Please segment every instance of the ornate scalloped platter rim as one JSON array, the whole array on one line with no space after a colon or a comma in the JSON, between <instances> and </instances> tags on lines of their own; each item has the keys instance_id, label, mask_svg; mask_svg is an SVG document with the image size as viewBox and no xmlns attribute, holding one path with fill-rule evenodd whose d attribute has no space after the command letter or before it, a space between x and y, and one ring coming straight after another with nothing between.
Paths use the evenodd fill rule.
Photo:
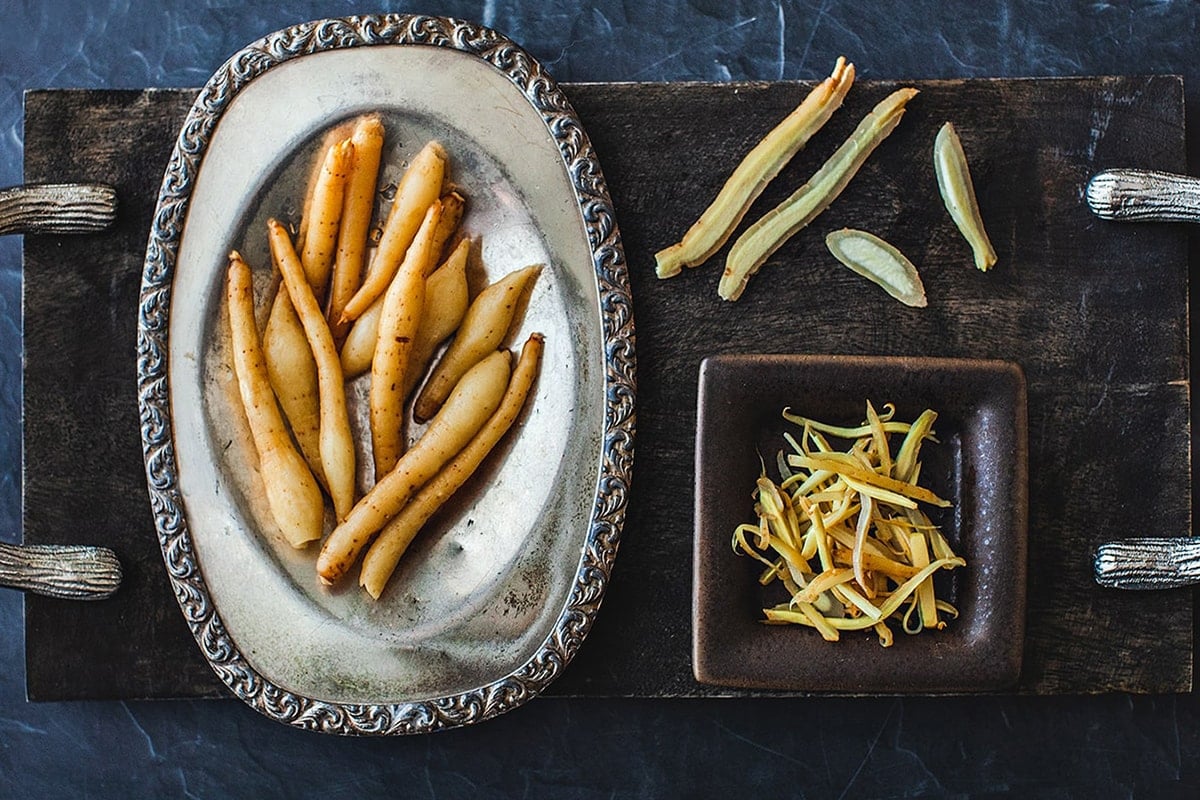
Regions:
<instances>
[{"instance_id":1,"label":"ornate scalloped platter rim","mask_svg":"<svg viewBox=\"0 0 1200 800\"><path fill-rule=\"evenodd\" d=\"M623 252L602 172L570 104L535 59L494 31L463 21L421 16L385 15L314 21L270 34L233 55L208 81L188 114L166 171L147 247L139 311L138 384L143 445L151 504L168 575L188 625L214 671L236 696L274 721L340 735L419 733L481 721L528 702L558 676L579 648L599 609L619 543L632 464L634 377L632 306ZM228 379L219 367L220 280L228 247L262 248L250 230L297 184L321 114L349 116L381 105L386 120L405 132L385 160L396 169L430 135L446 135L451 153L465 153L456 182L495 189L473 212L488 281L526 259L548 264L530 301L523 333L547 327L547 360L530 410L474 497L454 508L439 532L448 544L427 546L413 557L435 576L371 607L358 591L321 591L297 565L304 561L264 534L253 478L238 477L239 430L228 420ZM238 185L232 166L261 137L244 122L272 103L288 111L275 151L263 144L264 168ZM418 70L437 89L485 96L481 112L442 110L428 97L394 94L404 70ZM467 567L473 546L501 552L493 574ZM500 145L506 117L523 117L516 129L511 152ZM513 525L497 511L515 502L532 516ZM301 627L274 631L270 620L295 618ZM322 100L288 95L298 83ZM522 496L504 498L505 487L519 486ZM230 222L215 211L228 200ZM453 588L440 598L437 583Z\"/></svg>"}]
</instances>

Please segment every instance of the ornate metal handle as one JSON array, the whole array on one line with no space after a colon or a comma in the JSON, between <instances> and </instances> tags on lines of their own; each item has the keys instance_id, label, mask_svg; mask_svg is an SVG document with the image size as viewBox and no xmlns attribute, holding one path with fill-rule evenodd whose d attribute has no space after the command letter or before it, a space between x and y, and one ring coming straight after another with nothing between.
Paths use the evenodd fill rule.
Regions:
<instances>
[{"instance_id":1,"label":"ornate metal handle","mask_svg":"<svg viewBox=\"0 0 1200 800\"><path fill-rule=\"evenodd\" d=\"M1097 583L1107 587L1138 590L1175 588L1200 583L1200 537L1131 539L1106 543L1097 549L1094 561L1094 573Z\"/></svg>"},{"instance_id":2,"label":"ornate metal handle","mask_svg":"<svg viewBox=\"0 0 1200 800\"><path fill-rule=\"evenodd\" d=\"M121 566L114 552L104 547L67 545L16 545L0 543L0 585L58 598L85 600L98 600L111 596L119 587L122 577Z\"/></svg>"},{"instance_id":3,"label":"ornate metal handle","mask_svg":"<svg viewBox=\"0 0 1200 800\"><path fill-rule=\"evenodd\" d=\"M86 233L104 230L112 224L115 218L117 203L116 193L112 187L94 184L39 184L0 189L0 235L23 233Z\"/></svg>"},{"instance_id":4,"label":"ornate metal handle","mask_svg":"<svg viewBox=\"0 0 1200 800\"><path fill-rule=\"evenodd\" d=\"M1173 221L1200 222L1200 178L1153 171L1125 169L1114 169L1098 173L1091 178L1086 189L1087 202L1092 211L1100 218L1121 221Z\"/></svg>"}]
</instances>

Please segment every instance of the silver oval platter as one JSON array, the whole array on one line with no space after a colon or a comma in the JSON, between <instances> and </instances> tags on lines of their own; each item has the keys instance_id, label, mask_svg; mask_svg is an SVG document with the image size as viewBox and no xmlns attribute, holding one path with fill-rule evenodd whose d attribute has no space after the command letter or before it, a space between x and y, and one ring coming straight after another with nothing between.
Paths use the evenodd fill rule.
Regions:
<instances>
[{"instance_id":1,"label":"silver oval platter","mask_svg":"<svg viewBox=\"0 0 1200 800\"><path fill-rule=\"evenodd\" d=\"M615 560L631 477L634 424L634 333L627 271L611 204L592 146L564 94L535 60L497 32L458 20L400 14L315 21L276 32L236 53L203 87L186 119L166 171L148 243L139 307L138 384L144 456L157 533L175 596L205 658L232 693L273 720L339 735L419 733L481 721L520 705L544 690L565 668L593 624ZM381 187L396 183L411 155L435 138L449 153L449 178L469 198L462 229L478 243L471 265L472 290L528 263L544 265L507 345L514 350L534 330L546 335L541 372L520 418L479 470L417 538L378 602L357 587L357 569L335 587L324 587L315 576L315 548L292 549L271 520L230 361L224 281L228 252L237 248L254 269L257 311L264 314L273 284L264 220L272 216L295 222L311 164L326 130L367 111L381 114L387 133ZM346 390L361 439L361 385L350 382Z\"/></svg>"}]
</instances>

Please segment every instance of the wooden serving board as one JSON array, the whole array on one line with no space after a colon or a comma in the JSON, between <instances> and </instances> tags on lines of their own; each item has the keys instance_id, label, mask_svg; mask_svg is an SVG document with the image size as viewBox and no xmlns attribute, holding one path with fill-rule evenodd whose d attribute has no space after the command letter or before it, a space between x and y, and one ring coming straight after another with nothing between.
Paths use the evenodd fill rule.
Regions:
<instances>
[{"instance_id":1,"label":"wooden serving board","mask_svg":"<svg viewBox=\"0 0 1200 800\"><path fill-rule=\"evenodd\" d=\"M1028 618L1020 693L1179 692L1191 687L1193 624L1191 591L1125 593L1101 589L1090 580L1090 551L1103 540L1134 535L1189 535L1191 526L1186 233L1180 226L1109 224L1090 216L1081 200L1088 176L1116 165L1185 172L1182 82L1177 77L923 82L903 122L829 211L774 256L735 305L715 296L720 260L664 283L654 277L652 252L676 239L707 203L740 156L805 94L804 84L578 84L565 87L599 153L621 226L634 294L639 368L636 460L627 523L608 595L593 632L551 693L604 696L698 696L728 693L695 684L690 667L691 554L697 370L701 358L714 353L771 352L952 356L1009 359L1024 367L1029 387L1030 500ZM193 91L39 91L26 94L26 182L93 180L116 184L122 204L117 226L106 234L84 237L28 237L25 241L25 541L109 544L126 565L125 585L112 600L86 605L31 596L26 599L27 690L32 699L224 696L185 627L163 570L145 489L135 388L136 312L144 247L163 169ZM987 275L977 272L938 197L930 156L934 133L947 118L960 128L1000 263ZM920 267L931 305L908 310L836 264L822 246L825 232L845 226L866 228L896 244ZM864 82L853 89L844 108L768 189L751 216L773 206L804 180L894 84Z\"/></svg>"}]
</instances>

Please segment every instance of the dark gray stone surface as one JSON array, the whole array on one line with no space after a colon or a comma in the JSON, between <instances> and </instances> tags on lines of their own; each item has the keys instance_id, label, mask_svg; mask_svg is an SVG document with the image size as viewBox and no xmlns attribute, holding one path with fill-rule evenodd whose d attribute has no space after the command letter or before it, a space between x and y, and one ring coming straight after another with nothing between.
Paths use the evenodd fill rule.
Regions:
<instances>
[{"instance_id":1,"label":"dark gray stone surface","mask_svg":"<svg viewBox=\"0 0 1200 800\"><path fill-rule=\"evenodd\" d=\"M27 703L24 698L21 598L5 589L0 592L0 797L278 796L323 795L630 797L723 796L739 787L758 786L770 794L811 797L1016 795L1051 797L1195 796L1200 789L1200 705L1195 694L1147 697L811 700L587 700L547 698L474 729L401 741L333 740L273 725L239 703L222 701ZM435 9L388 2L366 9L339 2L284 2L264 4L51 0L5 6L0 18L0 186L21 182L21 91L28 88L198 86L225 57L250 40L292 22L362 10L433 10L487 22L520 42L564 81L821 78L838 53L853 59L866 79L1182 73L1190 119L1200 97L1200 73L1195 56L1200 8L1191 2L1072 3L1061 0L963 3L838 1L785 3L671 2L644 5L601 0L582 12L552 4L444 3ZM20 242L0 239L0 470L0 527L6 540L17 540L20 523ZM1187 140L1192 165L1200 138Z\"/></svg>"}]
</instances>

